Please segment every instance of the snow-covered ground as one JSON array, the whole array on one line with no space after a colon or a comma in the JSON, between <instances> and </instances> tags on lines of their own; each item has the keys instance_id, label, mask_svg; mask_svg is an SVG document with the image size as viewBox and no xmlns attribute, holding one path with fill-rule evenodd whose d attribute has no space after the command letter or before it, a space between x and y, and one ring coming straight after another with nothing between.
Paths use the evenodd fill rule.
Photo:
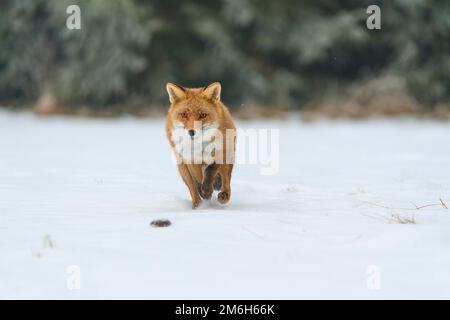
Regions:
<instances>
[{"instance_id":1,"label":"snow-covered ground","mask_svg":"<svg viewBox=\"0 0 450 320\"><path fill-rule=\"evenodd\" d=\"M439 198L450 207L450 123L410 120L328 121L305 123L293 118L288 121L254 121L238 123L241 128L280 128L279 172L274 175L261 175L259 165L237 165L233 177L231 202L224 207L213 201L191 211L189 195L174 166L165 136L163 120L139 120L135 119L97 120L59 117L45 118L2 111L0 115L0 298L183 298L233 299L356 298L450 298L450 211L441 206ZM149 225L153 219L169 219L173 226L155 229ZM437 204L417 210L405 210L392 208L411 208Z\"/></svg>"}]
</instances>

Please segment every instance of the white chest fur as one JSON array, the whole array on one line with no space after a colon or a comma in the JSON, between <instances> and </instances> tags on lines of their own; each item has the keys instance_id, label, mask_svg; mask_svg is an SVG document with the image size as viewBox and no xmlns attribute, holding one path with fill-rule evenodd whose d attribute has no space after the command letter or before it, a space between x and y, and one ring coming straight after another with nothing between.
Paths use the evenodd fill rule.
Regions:
<instances>
[{"instance_id":1,"label":"white chest fur","mask_svg":"<svg viewBox=\"0 0 450 320\"><path fill-rule=\"evenodd\" d=\"M213 123L202 127L193 138L188 135L187 131L182 124L175 124L175 125L172 131L171 138L175 146L175 151L182 159L185 164L210 164L214 162L214 156L218 150L217 145L217 138L219 133L217 123Z\"/></svg>"}]
</instances>

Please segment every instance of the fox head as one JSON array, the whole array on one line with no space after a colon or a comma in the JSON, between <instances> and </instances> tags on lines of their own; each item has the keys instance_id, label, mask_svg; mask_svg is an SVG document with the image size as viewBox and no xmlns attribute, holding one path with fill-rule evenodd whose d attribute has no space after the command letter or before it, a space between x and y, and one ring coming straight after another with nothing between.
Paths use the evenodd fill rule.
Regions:
<instances>
[{"instance_id":1,"label":"fox head","mask_svg":"<svg viewBox=\"0 0 450 320\"><path fill-rule=\"evenodd\" d=\"M184 88L169 82L166 87L171 105L169 112L169 116L173 122L174 128L183 129L194 139L200 132L200 130L207 130L214 127L217 127L217 104L220 100L221 87L220 83L216 82L204 88Z\"/></svg>"}]
</instances>

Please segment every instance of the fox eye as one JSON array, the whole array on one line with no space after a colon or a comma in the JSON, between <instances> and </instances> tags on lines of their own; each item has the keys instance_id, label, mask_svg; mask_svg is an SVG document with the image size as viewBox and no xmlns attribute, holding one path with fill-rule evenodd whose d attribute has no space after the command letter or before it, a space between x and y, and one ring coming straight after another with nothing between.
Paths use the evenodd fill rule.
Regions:
<instances>
[{"instance_id":1,"label":"fox eye","mask_svg":"<svg viewBox=\"0 0 450 320\"><path fill-rule=\"evenodd\" d=\"M182 118L187 118L188 117L188 113L186 112L182 112L181 115Z\"/></svg>"},{"instance_id":2,"label":"fox eye","mask_svg":"<svg viewBox=\"0 0 450 320\"><path fill-rule=\"evenodd\" d=\"M207 114L202 112L201 114L200 112L200 118L202 119L206 118Z\"/></svg>"}]
</instances>

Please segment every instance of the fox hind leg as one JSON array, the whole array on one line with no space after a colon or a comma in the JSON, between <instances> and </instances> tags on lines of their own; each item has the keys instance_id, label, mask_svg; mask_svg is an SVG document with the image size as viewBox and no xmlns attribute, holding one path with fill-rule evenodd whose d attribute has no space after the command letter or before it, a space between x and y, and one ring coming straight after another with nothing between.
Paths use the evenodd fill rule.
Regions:
<instances>
[{"instance_id":1,"label":"fox hind leg","mask_svg":"<svg viewBox=\"0 0 450 320\"><path fill-rule=\"evenodd\" d=\"M220 173L216 175L214 181L213 185L214 189L214 190L218 191L221 190L222 180L220 174Z\"/></svg>"}]
</instances>

